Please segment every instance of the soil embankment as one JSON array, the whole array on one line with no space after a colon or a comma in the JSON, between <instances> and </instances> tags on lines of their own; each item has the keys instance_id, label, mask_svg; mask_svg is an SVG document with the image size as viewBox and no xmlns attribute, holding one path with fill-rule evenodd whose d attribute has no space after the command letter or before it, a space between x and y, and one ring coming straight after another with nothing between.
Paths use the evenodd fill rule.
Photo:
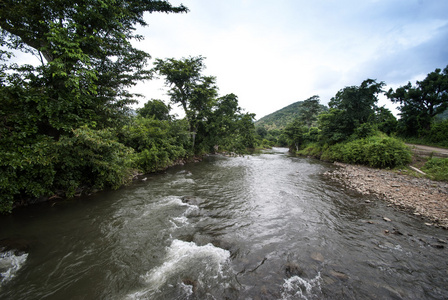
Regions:
<instances>
[{"instance_id":1,"label":"soil embankment","mask_svg":"<svg viewBox=\"0 0 448 300\"><path fill-rule=\"evenodd\" d=\"M330 177L341 183L347 187L356 191L364 195L372 195L390 202L394 206L409 211L415 215L422 217L426 225L440 227L448 229L448 183L435 181L430 180L426 178L418 178L396 172L370 168L362 166L349 165L340 163L334 163L340 167L333 171L324 173Z\"/></svg>"}]
</instances>

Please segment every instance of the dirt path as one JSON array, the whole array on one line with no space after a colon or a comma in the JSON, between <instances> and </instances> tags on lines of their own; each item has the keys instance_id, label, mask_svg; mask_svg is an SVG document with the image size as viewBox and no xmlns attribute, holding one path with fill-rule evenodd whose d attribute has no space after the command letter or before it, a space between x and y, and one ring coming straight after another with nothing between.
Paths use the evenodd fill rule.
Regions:
<instances>
[{"instance_id":1,"label":"dirt path","mask_svg":"<svg viewBox=\"0 0 448 300\"><path fill-rule=\"evenodd\" d=\"M448 149L435 147L421 145L413 144L407 144L415 154L424 156L428 156L432 155L438 157L448 157Z\"/></svg>"}]
</instances>

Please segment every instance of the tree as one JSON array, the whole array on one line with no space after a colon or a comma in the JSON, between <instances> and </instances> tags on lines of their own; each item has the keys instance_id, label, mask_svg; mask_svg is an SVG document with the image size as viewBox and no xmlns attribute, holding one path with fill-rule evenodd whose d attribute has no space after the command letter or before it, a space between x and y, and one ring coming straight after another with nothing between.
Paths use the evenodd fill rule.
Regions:
<instances>
[{"instance_id":1,"label":"tree","mask_svg":"<svg viewBox=\"0 0 448 300\"><path fill-rule=\"evenodd\" d=\"M145 103L143 107L138 109L137 110L138 115L145 118L153 118L159 120L169 120L172 118L169 114L170 110L170 106L169 105L167 106L163 101L155 99L152 99Z\"/></svg>"},{"instance_id":2,"label":"tree","mask_svg":"<svg viewBox=\"0 0 448 300\"><path fill-rule=\"evenodd\" d=\"M187 12L184 6L174 7L166 1L136 0L103 0L99 2L91 0L76 0L72 1L58 0L4 0L0 7L1 46L34 54L41 60L41 66L36 68L29 67L25 70L18 68L12 68L40 94L40 98L19 104L31 106L31 110L38 111L39 131L59 139L60 134L70 132L72 128L94 123L103 127L112 126L128 113L128 105L134 102L132 94L126 90L139 80L150 79L150 72L144 68L150 55L132 46L131 41L143 38L133 33L136 24L146 26L147 22L143 18L144 12ZM5 85L10 86L15 82L7 81Z\"/></svg>"},{"instance_id":3,"label":"tree","mask_svg":"<svg viewBox=\"0 0 448 300\"><path fill-rule=\"evenodd\" d=\"M396 132L397 126L398 121L397 120L390 110L384 107L378 107L375 114L375 123L380 131L381 131L389 135L390 135L395 132Z\"/></svg>"},{"instance_id":4,"label":"tree","mask_svg":"<svg viewBox=\"0 0 448 300\"><path fill-rule=\"evenodd\" d=\"M309 128L298 118L296 118L293 122L287 125L284 130L284 134L285 134L288 140L289 145L293 145L293 150L298 151L300 147L304 144L306 138L306 134L309 132Z\"/></svg>"},{"instance_id":5,"label":"tree","mask_svg":"<svg viewBox=\"0 0 448 300\"><path fill-rule=\"evenodd\" d=\"M222 150L226 150L236 152L244 152L248 148L254 148L255 140L255 128L253 120L255 115L248 113L243 113L243 111L238 104L238 97L232 93L218 98L207 120L205 129L207 130L207 134L203 135L207 137L207 143L209 147L214 147L219 146Z\"/></svg>"},{"instance_id":6,"label":"tree","mask_svg":"<svg viewBox=\"0 0 448 300\"><path fill-rule=\"evenodd\" d=\"M345 140L354 133L356 128L363 124L368 122L374 118L377 107L376 104L378 100L377 95L382 92L383 82L376 83L376 80L368 79L362 82L360 86L354 86L346 87L338 92L329 102L330 110L320 115L319 120L319 127L321 130L321 141L332 143L336 143Z\"/></svg>"},{"instance_id":7,"label":"tree","mask_svg":"<svg viewBox=\"0 0 448 300\"><path fill-rule=\"evenodd\" d=\"M317 117L321 110L321 106L319 102L320 100L319 96L316 95L311 97L304 101L303 102L300 107L300 111L299 116L306 126L310 127L317 121Z\"/></svg>"},{"instance_id":8,"label":"tree","mask_svg":"<svg viewBox=\"0 0 448 300\"><path fill-rule=\"evenodd\" d=\"M378 94L382 92L382 87L386 84L382 82L377 83L376 80L368 79L362 82L360 86L354 86L346 87L338 92L330 101L329 104L330 108L336 108L344 111L347 128L346 127L347 132L353 132L354 129L361 124L368 122L369 120L375 113Z\"/></svg>"},{"instance_id":9,"label":"tree","mask_svg":"<svg viewBox=\"0 0 448 300\"><path fill-rule=\"evenodd\" d=\"M139 0L1 0L0 5L0 63L0 187L2 193L0 200L0 211L10 211L15 202L49 195L61 189L71 195L78 186L118 187L128 175L129 156L132 151L116 141L115 130L127 122L130 109L128 105L135 102L134 95L127 90L141 80L151 78L151 72L145 68L150 55L134 47L131 42L143 38L133 33L136 25L148 25L143 18L145 13L161 12L170 13L187 12L184 6L173 6L167 1ZM40 59L41 64L36 66L9 64L12 54L5 51L5 47L11 50L34 54Z\"/></svg>"},{"instance_id":10,"label":"tree","mask_svg":"<svg viewBox=\"0 0 448 300\"><path fill-rule=\"evenodd\" d=\"M217 94L216 78L212 76L203 76L201 73L205 66L203 62L204 58L201 56L196 57L182 58L180 61L173 58L164 59L157 59L154 64L153 72L165 77L165 84L170 87L168 94L173 104L178 104L182 106L185 112L193 142L193 149L197 143L195 141L198 130L203 132L206 130L199 128L205 126L205 122L212 108L215 104Z\"/></svg>"},{"instance_id":11,"label":"tree","mask_svg":"<svg viewBox=\"0 0 448 300\"><path fill-rule=\"evenodd\" d=\"M257 128L256 126L256 134L262 139L263 139L267 136L268 132L266 128L267 127L262 126L258 126Z\"/></svg>"},{"instance_id":12,"label":"tree","mask_svg":"<svg viewBox=\"0 0 448 300\"><path fill-rule=\"evenodd\" d=\"M201 73L205 67L204 62L203 64L204 57L200 56L196 57L183 58L180 61L173 58L169 58L164 60L158 58L154 63L154 72L165 77L165 84L172 88L168 93L173 103L181 105L186 113L189 111L189 101L194 89L198 83L202 81L202 77Z\"/></svg>"},{"instance_id":13,"label":"tree","mask_svg":"<svg viewBox=\"0 0 448 300\"><path fill-rule=\"evenodd\" d=\"M443 70L437 69L433 72L429 73L425 79L421 81L417 81L414 88L410 82L407 85L400 87L395 90L391 89L385 94L392 102L401 104L399 108L401 117L400 122L403 127L403 134L410 136L416 136L428 131L434 118L438 114L443 113L448 107L448 66Z\"/></svg>"}]
</instances>

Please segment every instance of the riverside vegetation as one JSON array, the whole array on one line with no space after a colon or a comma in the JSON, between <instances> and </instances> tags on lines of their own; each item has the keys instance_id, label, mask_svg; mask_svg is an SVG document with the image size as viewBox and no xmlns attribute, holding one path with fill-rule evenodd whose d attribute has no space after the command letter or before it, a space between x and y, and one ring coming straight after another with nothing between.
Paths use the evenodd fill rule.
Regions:
<instances>
[{"instance_id":1,"label":"riverside vegetation","mask_svg":"<svg viewBox=\"0 0 448 300\"><path fill-rule=\"evenodd\" d=\"M412 162L411 152L405 141L416 143L446 147L448 139L448 118L446 117L448 105L448 65L444 70L438 69L428 74L424 80L417 82L415 86L410 83L395 90L386 91L382 89L385 84L372 79L367 79L358 86L352 86L341 89L330 101L328 109L320 107L318 95L296 104L297 110L295 118L284 126L275 126L284 123L284 113L274 113L256 122L256 131L265 144L271 145L275 144L289 147L290 151L299 155L312 156L325 160L364 165L371 167L392 169L405 166ZM431 179L448 181L448 159L430 157L422 167ZM400 117L399 121L386 107L377 107L378 97L383 92L393 103L399 103Z\"/></svg>"},{"instance_id":2,"label":"riverside vegetation","mask_svg":"<svg viewBox=\"0 0 448 300\"><path fill-rule=\"evenodd\" d=\"M254 127L255 115L243 111L239 106L237 96L233 94L219 95L215 77L203 75L205 65L203 56L196 57L156 59L152 68L148 66L151 55L134 47L131 42L144 38L135 34L135 27L148 25L143 17L145 13L188 13L184 5L174 6L167 1L103 0L99 6L95 1L30 0L7 1L0 11L1 44L0 57L0 212L9 212L16 206L57 197L71 197L94 189L117 188L129 182L136 173L161 170L177 162L188 160L206 153L221 151L242 153L251 148L277 145L288 146L293 152L325 159L364 164L375 167L390 168L410 163L411 155L404 143L393 137L424 138L433 143L447 143L448 122L439 116L447 109L447 79L448 68L435 70L414 87L410 84L385 94L393 101L401 104L401 118L398 122L389 110L376 104L384 83L369 79L358 86L347 87L338 92L331 100L328 108L320 104L318 95L302 102L295 117L288 120L282 128ZM138 96L128 90L142 80L150 80L156 76L164 78L171 101L169 105L157 99L151 99L135 113L130 108ZM40 66L22 65L12 62L12 51L35 55L40 61ZM439 178L445 178L447 162L432 160L426 168L437 170ZM177 119L170 115L170 105L180 105L186 116L182 119Z\"/></svg>"},{"instance_id":3,"label":"riverside vegetation","mask_svg":"<svg viewBox=\"0 0 448 300\"><path fill-rule=\"evenodd\" d=\"M149 54L132 46L131 41L144 38L133 33L136 25L147 26L143 17L144 13L185 13L189 10L182 5L174 6L167 1L103 0L100 5L94 1L19 1L5 2L0 12L1 41L0 64L0 212L10 212L14 207L52 198L75 196L94 189L117 188L129 182L136 173L159 171L177 162L188 160L196 156L215 151L242 152L255 146L253 114L242 112L235 94L219 96L215 77L202 75L205 66L203 57L157 60L152 68L148 67ZM170 115L170 106L157 99L149 100L135 115L130 108L137 96L127 90L140 81L150 79L156 76L165 77L172 103L183 106L186 117L180 121ZM34 54L42 63L38 66L13 64L11 50Z\"/></svg>"}]
</instances>

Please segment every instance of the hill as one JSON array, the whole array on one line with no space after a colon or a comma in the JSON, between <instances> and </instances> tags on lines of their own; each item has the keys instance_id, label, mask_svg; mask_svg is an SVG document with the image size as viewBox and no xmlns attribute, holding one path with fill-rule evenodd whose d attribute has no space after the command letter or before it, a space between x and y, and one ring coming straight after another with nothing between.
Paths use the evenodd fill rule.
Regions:
<instances>
[{"instance_id":1,"label":"hill","mask_svg":"<svg viewBox=\"0 0 448 300\"><path fill-rule=\"evenodd\" d=\"M255 127L264 127L268 130L279 129L283 129L296 118L299 116L301 112L304 108L302 106L305 101L298 101L291 104L262 118L255 122ZM319 105L321 111L329 109L323 105Z\"/></svg>"}]
</instances>

